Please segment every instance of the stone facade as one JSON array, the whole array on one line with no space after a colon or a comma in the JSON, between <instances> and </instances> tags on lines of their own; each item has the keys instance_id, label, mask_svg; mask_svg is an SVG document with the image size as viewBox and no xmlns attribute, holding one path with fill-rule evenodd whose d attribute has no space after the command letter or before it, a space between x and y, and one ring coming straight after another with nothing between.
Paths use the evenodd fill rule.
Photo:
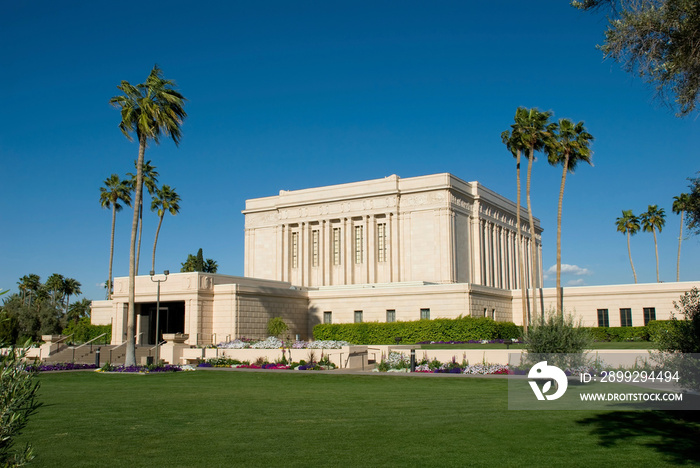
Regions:
<instances>
[{"instance_id":1,"label":"stone facade","mask_svg":"<svg viewBox=\"0 0 700 468\"><path fill-rule=\"evenodd\" d=\"M475 182L465 182L447 173L402 179L394 175L383 179L294 191L281 191L277 196L247 200L245 211L245 277L196 273L172 273L161 286L159 325L161 333L186 333L189 345L206 345L239 337L265 338L268 319L280 316L290 325L289 335L310 339L314 325L326 322L395 321L476 316L522 324L515 204ZM675 300L700 282L688 282L564 288L564 308L588 326L597 326L602 318L609 326L642 325L650 318L668 319ZM92 320L95 324L113 324L112 344L124 342L128 295L128 278L116 278L112 301L93 301ZM136 277L137 343L155 344L157 285L147 276ZM535 242L530 239L526 211L521 207L521 226L525 256L526 287L530 287L530 246L535 245L535 285L542 286L541 229L535 219ZM555 289L539 287L542 309L554 310Z\"/></svg>"},{"instance_id":2,"label":"stone facade","mask_svg":"<svg viewBox=\"0 0 700 468\"><path fill-rule=\"evenodd\" d=\"M476 182L465 182L448 173L426 176L402 179L394 175L383 179L294 191L283 191L277 196L247 200L245 211L245 276L282 281L305 287L421 281L437 283L468 283L506 289L520 288L517 252L516 205ZM536 283L541 287L541 228L535 219ZM526 212L521 206L521 226L526 252L532 246ZM524 261L528 279L531 266L529 253Z\"/></svg>"}]
</instances>

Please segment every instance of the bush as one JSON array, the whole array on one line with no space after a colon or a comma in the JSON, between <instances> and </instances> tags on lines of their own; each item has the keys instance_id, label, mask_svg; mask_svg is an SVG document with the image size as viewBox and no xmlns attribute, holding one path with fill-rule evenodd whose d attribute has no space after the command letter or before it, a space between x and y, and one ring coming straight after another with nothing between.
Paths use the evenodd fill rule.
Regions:
<instances>
[{"instance_id":1,"label":"bush","mask_svg":"<svg viewBox=\"0 0 700 468\"><path fill-rule=\"evenodd\" d=\"M17 349L13 347L7 355L0 355L0 466L5 467L23 466L33 458L31 446L27 444L21 451L13 451L14 438L18 436L27 424L29 416L35 412L40 405L36 398L39 385L34 378L34 372L23 363L27 348Z\"/></svg>"},{"instance_id":2,"label":"bush","mask_svg":"<svg viewBox=\"0 0 700 468\"><path fill-rule=\"evenodd\" d=\"M524 338L526 351L531 354L574 353L581 353L590 345L591 339L591 335L587 329L580 326L580 321L577 325L570 315L565 316L554 313L550 313L546 318L540 318L534 321L529 328L527 333Z\"/></svg>"},{"instance_id":3,"label":"bush","mask_svg":"<svg viewBox=\"0 0 700 468\"><path fill-rule=\"evenodd\" d=\"M675 323L671 320L653 320L648 323L647 328L647 332L649 341L657 342L657 343L663 339L662 335L667 334L672 332Z\"/></svg>"},{"instance_id":4,"label":"bush","mask_svg":"<svg viewBox=\"0 0 700 468\"><path fill-rule=\"evenodd\" d=\"M267 329L269 337L270 336L278 337L287 331L289 328L285 321L280 317L274 317L269 320L267 324Z\"/></svg>"},{"instance_id":5,"label":"bush","mask_svg":"<svg viewBox=\"0 0 700 468\"><path fill-rule=\"evenodd\" d=\"M64 328L62 333L67 336L72 334L71 341L75 343L85 343L105 333L108 333L99 340L99 343L109 343L111 340L111 333L112 325L91 325L89 317L83 317L77 322L70 322L68 326Z\"/></svg>"},{"instance_id":6,"label":"bush","mask_svg":"<svg viewBox=\"0 0 700 468\"><path fill-rule=\"evenodd\" d=\"M374 322L339 324L321 324L314 327L313 334L315 340L341 340L356 344L397 344L397 338L400 344L413 344L426 341L458 341L504 339L521 337L520 328L509 322L496 322L489 318L460 317L456 319L441 319L383 323Z\"/></svg>"}]
</instances>

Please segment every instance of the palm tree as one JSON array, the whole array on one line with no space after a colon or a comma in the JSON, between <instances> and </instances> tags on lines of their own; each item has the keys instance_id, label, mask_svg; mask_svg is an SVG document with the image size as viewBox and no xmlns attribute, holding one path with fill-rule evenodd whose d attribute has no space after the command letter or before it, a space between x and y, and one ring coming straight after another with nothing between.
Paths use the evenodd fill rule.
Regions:
<instances>
[{"instance_id":1,"label":"palm tree","mask_svg":"<svg viewBox=\"0 0 700 468\"><path fill-rule=\"evenodd\" d=\"M163 185L161 189L157 189L151 204L151 211L156 211L159 217L159 221L157 229L153 249L151 272L155 270L155 259L156 249L159 233L165 213L168 212L174 216L179 213L179 203L181 199L177 193L167 185Z\"/></svg>"},{"instance_id":2,"label":"palm tree","mask_svg":"<svg viewBox=\"0 0 700 468\"><path fill-rule=\"evenodd\" d=\"M63 287L62 291L65 297L65 310L67 314L70 302L69 299L71 295L78 295L82 293L80 287L82 286L80 282L72 278L65 278L63 283Z\"/></svg>"},{"instance_id":3,"label":"palm tree","mask_svg":"<svg viewBox=\"0 0 700 468\"><path fill-rule=\"evenodd\" d=\"M112 275L115 229L116 213L122 209L121 202L131 207L131 185L129 181L124 180L120 180L118 175L113 174L104 181L104 187L100 187L100 204L102 208L112 208L112 220L109 265L109 274L107 283L108 299L112 298Z\"/></svg>"},{"instance_id":4,"label":"palm tree","mask_svg":"<svg viewBox=\"0 0 700 468\"><path fill-rule=\"evenodd\" d=\"M535 159L534 152L543 150L555 135L557 124L549 122L552 112L540 112L537 108L528 109L520 107L516 110L515 123L511 126L513 134L518 134L518 139L528 153L528 166L526 186L526 195L531 243L530 253L531 257L531 278L534 304L533 311L537 314L537 288L538 283L536 279L538 275L537 266L537 247L535 227L530 197L531 187L531 178L532 166Z\"/></svg>"},{"instance_id":5,"label":"palm tree","mask_svg":"<svg viewBox=\"0 0 700 468\"><path fill-rule=\"evenodd\" d=\"M143 165L142 174L142 191L144 184L150 196L153 197L158 189L157 185L159 174L155 169L155 166L151 165L151 160L147 160ZM138 234L136 260L136 274L138 275L140 260L140 254L143 220L143 195L141 201L139 208ZM131 177L131 183L134 187L136 183L136 175L131 173L126 174ZM135 166L138 161L134 161Z\"/></svg>"},{"instance_id":6,"label":"palm tree","mask_svg":"<svg viewBox=\"0 0 700 468\"><path fill-rule=\"evenodd\" d=\"M676 281L679 282L680 280L680 268L681 248L681 244L683 237L683 231L684 215L687 210L691 207L691 199L690 195L686 193L682 193L681 195L675 196L672 208L673 213L681 215L680 222L680 231L678 241L677 273L677 277Z\"/></svg>"},{"instance_id":7,"label":"palm tree","mask_svg":"<svg viewBox=\"0 0 700 468\"><path fill-rule=\"evenodd\" d=\"M76 323L82 318L90 316L91 301L86 298L84 298L79 301L77 301L70 305L67 314L67 319Z\"/></svg>"},{"instance_id":8,"label":"palm tree","mask_svg":"<svg viewBox=\"0 0 700 468\"><path fill-rule=\"evenodd\" d=\"M633 273L635 284L637 283L637 275L632 261L630 243L630 237L638 232L640 228L639 219L633 214L632 210L622 210L622 216L617 218L616 221L617 231L626 234L627 236L628 253Z\"/></svg>"},{"instance_id":9,"label":"palm tree","mask_svg":"<svg viewBox=\"0 0 700 468\"><path fill-rule=\"evenodd\" d=\"M22 294L22 300L24 305L26 299L29 298L29 306L31 306L32 297L36 295L39 290L42 286L39 275L33 274L29 274L21 277L18 283L18 288Z\"/></svg>"},{"instance_id":10,"label":"palm tree","mask_svg":"<svg viewBox=\"0 0 700 468\"><path fill-rule=\"evenodd\" d=\"M527 333L529 322L528 312L529 304L526 293L526 284L525 273L523 267L522 237L521 228L521 190L520 161L522 152L524 147L521 140L518 138L518 134L514 132L512 135L510 131L505 131L500 135L503 142L516 159L516 187L517 185L516 218L517 242L518 248L519 280L520 284L523 322L523 332Z\"/></svg>"},{"instance_id":11,"label":"palm tree","mask_svg":"<svg viewBox=\"0 0 700 468\"><path fill-rule=\"evenodd\" d=\"M171 137L177 146L181 137L181 126L186 114L184 107L185 98L173 88L174 82L163 78L161 70L155 65L144 83L134 86L124 80L117 88L125 94L110 98L110 104L121 109L120 129L128 139L132 140L131 132L135 133L139 146L138 158L136 166L137 170L130 250L129 293L129 304L127 316L127 339L125 365L135 365L135 284L136 262L135 248L138 223L138 209L142 198L143 166L146 147L149 140L159 143L161 135Z\"/></svg>"},{"instance_id":12,"label":"palm tree","mask_svg":"<svg viewBox=\"0 0 700 468\"><path fill-rule=\"evenodd\" d=\"M55 306L59 299L62 299L64 289L64 285L65 279L63 275L55 273L49 276L45 284L46 288L50 292L53 306Z\"/></svg>"},{"instance_id":13,"label":"palm tree","mask_svg":"<svg viewBox=\"0 0 700 468\"><path fill-rule=\"evenodd\" d=\"M661 282L659 276L659 269L658 248L657 244L656 229L660 233L665 224L665 213L663 208L658 208L657 205L649 205L647 212L640 215L640 219L645 232L652 232L654 237L656 260L656 270L657 282Z\"/></svg>"},{"instance_id":14,"label":"palm tree","mask_svg":"<svg viewBox=\"0 0 700 468\"><path fill-rule=\"evenodd\" d=\"M563 199L567 172L574 173L575 169L579 162L585 162L592 165L590 144L593 140L593 136L587 132L582 121L575 124L568 119L560 119L558 125L559 131L556 139L551 141L547 148L548 160L551 165L561 164L563 168L559 196L557 222L557 252L556 267L557 313L563 316L563 293L561 285L561 226Z\"/></svg>"}]
</instances>

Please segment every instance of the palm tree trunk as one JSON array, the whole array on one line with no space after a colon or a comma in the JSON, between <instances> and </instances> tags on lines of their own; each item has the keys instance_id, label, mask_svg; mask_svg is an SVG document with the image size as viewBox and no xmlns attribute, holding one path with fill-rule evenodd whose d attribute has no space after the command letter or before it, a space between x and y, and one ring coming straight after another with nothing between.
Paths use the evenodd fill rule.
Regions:
<instances>
[{"instance_id":1,"label":"palm tree trunk","mask_svg":"<svg viewBox=\"0 0 700 468\"><path fill-rule=\"evenodd\" d=\"M145 135L139 135L139 151L137 163L137 174L136 187L130 244L129 292L129 305L127 315L127 338L125 362L125 366L132 366L136 365L135 354L136 317L135 304L136 249L137 230L139 217L139 210L142 194L143 164L146 145L146 139Z\"/></svg>"},{"instance_id":2,"label":"palm tree trunk","mask_svg":"<svg viewBox=\"0 0 700 468\"><path fill-rule=\"evenodd\" d=\"M637 284L637 277L635 269L632 261L630 243L630 233L631 232L627 231L627 236L628 252L632 269L634 278L635 284Z\"/></svg>"},{"instance_id":3,"label":"palm tree trunk","mask_svg":"<svg viewBox=\"0 0 700 468\"><path fill-rule=\"evenodd\" d=\"M517 240L518 250L519 276L521 295L521 301L523 321L523 334L527 333L529 322L529 316L528 312L529 304L527 300L525 285L525 274L523 268L524 263L523 258L521 224L520 210L521 204L521 198L520 165L521 151L518 149L516 159L517 188L516 217Z\"/></svg>"},{"instance_id":4,"label":"palm tree trunk","mask_svg":"<svg viewBox=\"0 0 700 468\"><path fill-rule=\"evenodd\" d=\"M684 212L682 209L681 214L680 229L678 247L677 268L677 277L676 281L679 282L680 280L680 269L681 247L682 237Z\"/></svg>"},{"instance_id":5,"label":"palm tree trunk","mask_svg":"<svg viewBox=\"0 0 700 468\"><path fill-rule=\"evenodd\" d=\"M562 215L563 197L568 167L569 156L567 152L565 158L561 182L558 206L557 223L557 237L556 280L557 300L557 304L556 306L558 315L563 316L563 292L561 286L561 223Z\"/></svg>"},{"instance_id":6,"label":"palm tree trunk","mask_svg":"<svg viewBox=\"0 0 700 468\"><path fill-rule=\"evenodd\" d=\"M655 229L652 229L653 234L654 238L655 247L656 263L656 270L657 282L660 282L659 271L659 263L658 252L657 239L655 231Z\"/></svg>"},{"instance_id":7,"label":"palm tree trunk","mask_svg":"<svg viewBox=\"0 0 700 468\"><path fill-rule=\"evenodd\" d=\"M528 161L528 169L526 185L526 196L528 211L528 218L530 231L531 241L530 257L531 261L531 285L533 293L533 314L537 317L538 312L536 285L536 237L534 225L534 220L532 211L530 195L531 179L531 174L534 157L534 149L530 147L530 151Z\"/></svg>"},{"instance_id":8,"label":"palm tree trunk","mask_svg":"<svg viewBox=\"0 0 700 468\"><path fill-rule=\"evenodd\" d=\"M113 200L112 207L112 226L111 233L110 252L109 265L108 288L108 299L112 299L112 292L113 288L112 281L113 257L114 247L115 223L116 219L116 206Z\"/></svg>"},{"instance_id":9,"label":"palm tree trunk","mask_svg":"<svg viewBox=\"0 0 700 468\"><path fill-rule=\"evenodd\" d=\"M143 206L142 199L139 208L139 214L138 239L137 243L136 264L136 274L138 277L139 271L140 253L142 233L142 226L143 222L142 220ZM141 195L143 198L143 188L141 191Z\"/></svg>"},{"instance_id":10,"label":"palm tree trunk","mask_svg":"<svg viewBox=\"0 0 700 468\"><path fill-rule=\"evenodd\" d=\"M154 247L153 245L152 264L151 271L155 271L155 259L156 249L159 233L163 219L165 213L163 210L163 216L160 216L160 217L157 229L155 236Z\"/></svg>"}]
</instances>

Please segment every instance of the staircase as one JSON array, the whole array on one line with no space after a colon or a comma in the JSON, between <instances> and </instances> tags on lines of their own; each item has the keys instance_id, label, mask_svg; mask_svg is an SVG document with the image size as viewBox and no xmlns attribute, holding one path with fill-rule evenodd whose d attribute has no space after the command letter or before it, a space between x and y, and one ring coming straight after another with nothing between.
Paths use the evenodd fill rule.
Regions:
<instances>
[{"instance_id":1,"label":"staircase","mask_svg":"<svg viewBox=\"0 0 700 468\"><path fill-rule=\"evenodd\" d=\"M59 351L42 360L43 363L66 363L71 362L83 364L96 364L95 352L100 349L100 366L108 362L113 365L123 365L125 361L126 347L122 345L94 345L92 346L66 346ZM146 362L146 357L153 355L152 345L147 346L136 346L136 362L139 364Z\"/></svg>"}]
</instances>

